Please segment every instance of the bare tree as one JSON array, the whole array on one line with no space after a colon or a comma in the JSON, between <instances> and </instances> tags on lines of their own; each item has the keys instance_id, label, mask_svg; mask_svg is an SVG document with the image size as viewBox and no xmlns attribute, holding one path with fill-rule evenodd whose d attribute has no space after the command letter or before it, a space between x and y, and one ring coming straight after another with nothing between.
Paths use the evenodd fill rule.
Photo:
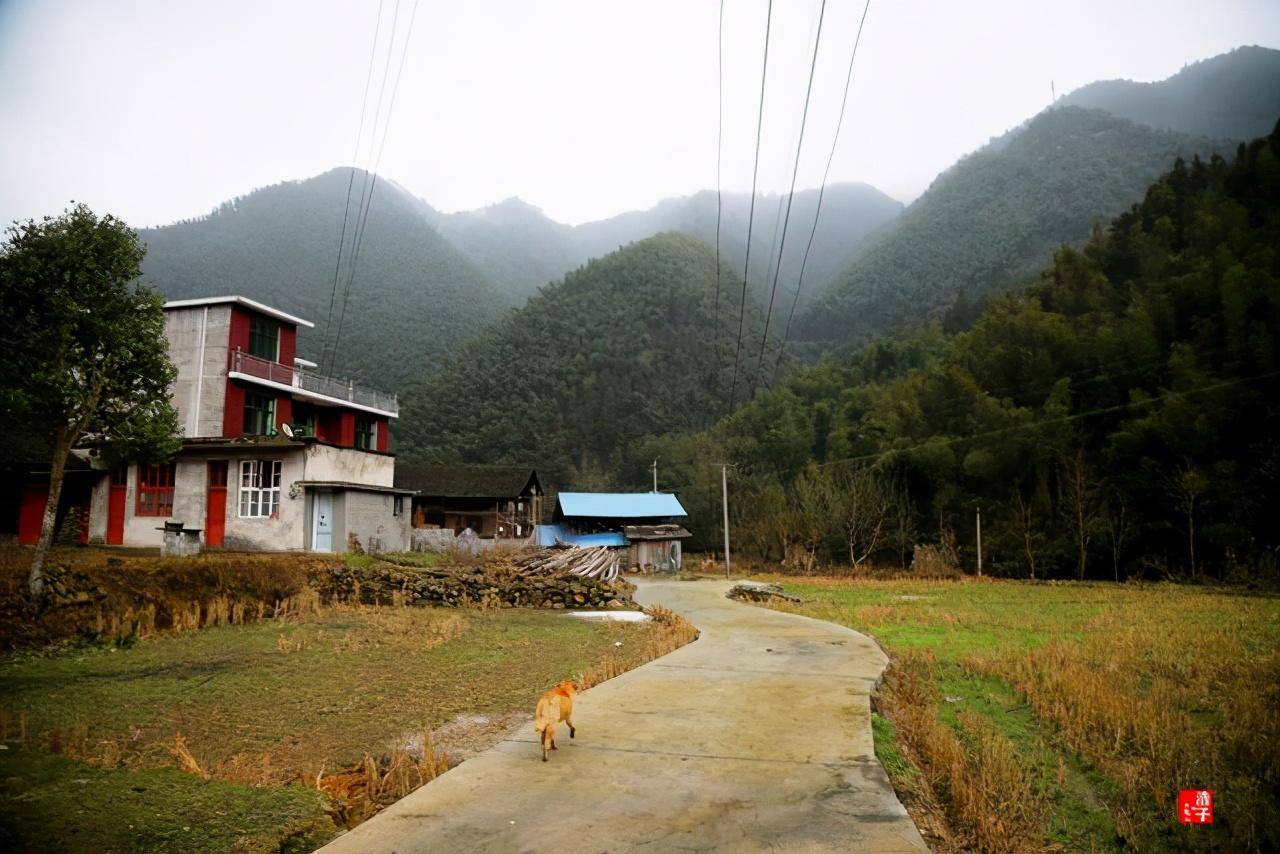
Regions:
<instances>
[{"instance_id":1,"label":"bare tree","mask_svg":"<svg viewBox=\"0 0 1280 854\"><path fill-rule=\"evenodd\" d=\"M899 479L893 490L891 513L891 525L894 541L899 554L901 569L906 570L908 566L908 557L915 543L917 532L917 519L915 509L906 484Z\"/></svg>"},{"instance_id":2,"label":"bare tree","mask_svg":"<svg viewBox=\"0 0 1280 854\"><path fill-rule=\"evenodd\" d=\"M1021 537L1031 579L1036 579L1036 552L1044 536L1037 523L1038 515L1035 510L1035 497L1024 497L1021 487L1015 483L1012 492L1010 503L1016 526Z\"/></svg>"},{"instance_id":3,"label":"bare tree","mask_svg":"<svg viewBox=\"0 0 1280 854\"><path fill-rule=\"evenodd\" d=\"M1195 551L1196 529L1196 514L1198 505L1209 484L1208 478L1187 459L1166 481L1168 490L1175 500L1176 505L1185 518L1191 578L1196 578L1198 570Z\"/></svg>"},{"instance_id":4,"label":"bare tree","mask_svg":"<svg viewBox=\"0 0 1280 854\"><path fill-rule=\"evenodd\" d=\"M1079 447L1065 459L1062 466L1064 492L1077 554L1076 576L1078 580L1084 581L1087 561L1088 547L1094 532L1097 528L1100 509L1098 498L1099 486L1092 469L1088 464L1083 447Z\"/></svg>"},{"instance_id":5,"label":"bare tree","mask_svg":"<svg viewBox=\"0 0 1280 854\"><path fill-rule=\"evenodd\" d=\"M869 467L846 470L834 479L834 504L848 547L850 563L855 567L861 565L877 550L888 533L893 496L878 473Z\"/></svg>"},{"instance_id":6,"label":"bare tree","mask_svg":"<svg viewBox=\"0 0 1280 854\"><path fill-rule=\"evenodd\" d=\"M1132 522L1128 510L1127 498L1121 490L1112 487L1103 506L1102 521L1103 529L1106 533L1113 561L1114 580L1119 583L1119 562L1131 531Z\"/></svg>"}]
</instances>

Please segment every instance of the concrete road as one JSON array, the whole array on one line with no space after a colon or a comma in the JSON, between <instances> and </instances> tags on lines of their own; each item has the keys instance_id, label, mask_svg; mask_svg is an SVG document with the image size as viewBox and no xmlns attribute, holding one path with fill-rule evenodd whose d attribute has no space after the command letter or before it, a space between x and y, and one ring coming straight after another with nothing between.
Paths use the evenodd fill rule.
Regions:
<instances>
[{"instance_id":1,"label":"concrete road","mask_svg":"<svg viewBox=\"0 0 1280 854\"><path fill-rule=\"evenodd\" d=\"M640 582L638 601L660 603L684 615L703 631L696 642L581 694L575 706L576 741L561 726L550 762L543 763L532 724L524 725L488 751L464 763L323 848L324 852L437 852L802 851L921 851L927 848L873 754L868 696L887 663L881 650L867 637L832 624L726 600L727 582Z\"/></svg>"}]
</instances>

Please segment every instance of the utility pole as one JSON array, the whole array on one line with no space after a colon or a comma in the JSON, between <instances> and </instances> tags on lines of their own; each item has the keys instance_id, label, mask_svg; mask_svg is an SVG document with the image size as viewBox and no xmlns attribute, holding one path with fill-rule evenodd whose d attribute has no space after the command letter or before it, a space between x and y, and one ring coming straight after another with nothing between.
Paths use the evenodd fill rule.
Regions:
<instances>
[{"instance_id":1,"label":"utility pole","mask_svg":"<svg viewBox=\"0 0 1280 854\"><path fill-rule=\"evenodd\" d=\"M976 517L976 535L977 557L977 573L978 577L982 577L983 573L983 559L981 529L981 508L978 506Z\"/></svg>"},{"instance_id":2,"label":"utility pole","mask_svg":"<svg viewBox=\"0 0 1280 854\"><path fill-rule=\"evenodd\" d=\"M729 579L731 566L730 559L730 540L728 507L727 488L727 470L728 464L721 463L722 475L722 495L723 517L724 545L724 556L726 579Z\"/></svg>"},{"instance_id":3,"label":"utility pole","mask_svg":"<svg viewBox=\"0 0 1280 854\"><path fill-rule=\"evenodd\" d=\"M658 460L656 457L651 464L652 472L653 486L652 490L654 493L658 492L657 473L657 466Z\"/></svg>"}]
</instances>

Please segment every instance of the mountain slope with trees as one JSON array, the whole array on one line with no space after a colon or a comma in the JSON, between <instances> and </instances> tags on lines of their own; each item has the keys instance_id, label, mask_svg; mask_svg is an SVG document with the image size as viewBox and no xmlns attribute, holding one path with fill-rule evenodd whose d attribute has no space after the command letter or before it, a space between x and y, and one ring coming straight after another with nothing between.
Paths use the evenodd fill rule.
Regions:
<instances>
[{"instance_id":1,"label":"mountain slope with trees","mask_svg":"<svg viewBox=\"0 0 1280 854\"><path fill-rule=\"evenodd\" d=\"M968 156L942 174L885 235L869 244L831 289L813 301L798 321L796 339L823 347L857 347L902 324L939 318L960 299L972 301L1026 281L1056 245L1083 242L1094 222L1117 213L1142 196L1144 188L1178 158L1230 149L1228 144L1138 125L1100 111L1065 106L1042 113L1022 128Z\"/></svg>"},{"instance_id":2,"label":"mountain slope with trees","mask_svg":"<svg viewBox=\"0 0 1280 854\"><path fill-rule=\"evenodd\" d=\"M515 198L479 210L448 214L434 213L434 226L509 293L524 296L590 259L601 257L626 245L666 231L678 231L714 246L716 235L716 194L710 190L693 195L663 200L650 209L623 213L607 219L571 226L553 221L538 209ZM867 237L900 215L903 205L867 184L847 183L828 186L823 201L823 211L806 270L806 295L818 294L843 270ZM774 249L780 238L780 217L785 195L761 194L757 197L752 253L751 286L758 299L766 299L772 280ZM725 193L722 198L721 251L727 274L742 267L750 201L749 193ZM817 189L796 192L780 278L783 283L795 282L816 210Z\"/></svg>"},{"instance_id":3,"label":"mountain slope with trees","mask_svg":"<svg viewBox=\"0 0 1280 854\"><path fill-rule=\"evenodd\" d=\"M798 371L777 388L704 433L636 443L623 458L619 471L630 472L655 455L692 512L691 527L710 546L718 532L718 474L706 461L726 459L737 463L733 500L738 549L793 561L910 562L913 544L928 543L965 567L974 566L973 514L981 507L987 572L1006 576L1099 578L1156 577L1275 578L1279 533L1273 510L1280 502L1280 231L1280 131L1241 147L1235 160L1180 161L1148 189L1142 202L1095 231L1082 248L1061 247L1031 289L992 298L968 331L948 336L935 325L911 335L882 340L845 363L826 362Z\"/></svg>"},{"instance_id":4,"label":"mountain slope with trees","mask_svg":"<svg viewBox=\"0 0 1280 854\"><path fill-rule=\"evenodd\" d=\"M1188 65L1168 79L1150 83L1121 80L1098 81L1079 88L1060 99L1058 105L1102 110L1140 124L1190 134L1237 140L1250 139L1267 134L1280 114L1280 50L1246 45L1225 54Z\"/></svg>"},{"instance_id":5,"label":"mountain slope with trees","mask_svg":"<svg viewBox=\"0 0 1280 854\"><path fill-rule=\"evenodd\" d=\"M731 381L730 365L737 328L736 298L723 297L720 318L720 353L714 335L715 255L708 245L682 234L666 233L633 244L586 265L547 287L455 355L442 371L421 377L402 397L403 411L397 435L405 459L476 462L532 462L581 482L614 469L620 449L642 437L683 432L707 426L716 413L726 413ZM749 307L738 399L745 397L760 335L758 311Z\"/></svg>"},{"instance_id":6,"label":"mountain slope with trees","mask_svg":"<svg viewBox=\"0 0 1280 854\"><path fill-rule=\"evenodd\" d=\"M1143 189L1178 158L1230 152L1237 142L1269 133L1280 113L1280 51L1257 47L1245 47L1191 65L1160 82L1101 81L1071 92L1052 107L952 166L877 239L870 241L824 295L814 300L800 317L796 337L801 351L820 354L834 348L859 347L900 324L938 319L950 312L953 323L968 323L984 295L1026 282L1047 252L1061 243L1081 244L1094 223L1113 216L1141 198Z\"/></svg>"},{"instance_id":7,"label":"mountain slope with trees","mask_svg":"<svg viewBox=\"0 0 1280 854\"><path fill-rule=\"evenodd\" d=\"M207 216L139 232L148 250L142 265L144 280L172 299L240 293L316 322L300 339L299 355L320 362L322 342L336 340L347 270L346 253L331 328L325 328L333 293L335 266L351 169L336 169L311 179L266 187L226 203ZM332 368L334 372L393 392L406 378L433 364L491 323L511 304L476 266L431 227L418 200L393 183L379 179L369 212L367 226ZM347 241L350 248L363 173L356 173Z\"/></svg>"}]
</instances>

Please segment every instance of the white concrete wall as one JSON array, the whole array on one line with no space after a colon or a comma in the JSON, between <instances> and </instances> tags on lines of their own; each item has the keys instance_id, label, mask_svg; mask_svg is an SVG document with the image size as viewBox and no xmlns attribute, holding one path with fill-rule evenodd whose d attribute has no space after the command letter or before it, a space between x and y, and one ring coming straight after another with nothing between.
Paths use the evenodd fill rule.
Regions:
<instances>
[{"instance_id":1,"label":"white concrete wall","mask_svg":"<svg viewBox=\"0 0 1280 854\"><path fill-rule=\"evenodd\" d=\"M353 448L339 448L312 442L306 450L305 479L309 481L325 481L346 482L377 486L393 486L395 457Z\"/></svg>"},{"instance_id":2,"label":"white concrete wall","mask_svg":"<svg viewBox=\"0 0 1280 854\"><path fill-rule=\"evenodd\" d=\"M335 550L345 551L351 534L355 534L366 551L372 549L376 540L379 550L387 552L408 551L410 541L410 501L406 495L403 499L403 510L399 516L393 515L394 496L389 493L376 493L345 490L335 496L341 496L341 512L335 511L335 521L338 526L335 532Z\"/></svg>"},{"instance_id":3,"label":"white concrete wall","mask_svg":"<svg viewBox=\"0 0 1280 854\"><path fill-rule=\"evenodd\" d=\"M228 459L228 487L226 497L224 548L236 550L301 550L306 547L305 500L301 489L296 490L296 497L291 497L291 484L302 479L304 467L303 450L299 448L247 448L225 455L212 452L182 454L176 462L173 516L136 516L138 469L136 465L129 466L125 505L124 546L159 547L163 539L161 529L166 521L181 521L188 527L204 529L207 521L207 463L211 460ZM239 517L240 470L242 461L250 459L280 459L282 463L281 491L279 511L277 518ZM105 476L94 488L91 502L90 537L105 538L109 479Z\"/></svg>"},{"instance_id":4,"label":"white concrete wall","mask_svg":"<svg viewBox=\"0 0 1280 854\"><path fill-rule=\"evenodd\" d=\"M89 525L89 542L92 544L105 543L108 493L110 482L110 476L104 476L95 483L91 491Z\"/></svg>"},{"instance_id":5,"label":"white concrete wall","mask_svg":"<svg viewBox=\"0 0 1280 854\"><path fill-rule=\"evenodd\" d=\"M307 544L305 495L302 489L290 489L293 483L302 479L305 467L303 449L289 448L266 452L243 453L232 457L228 480L228 503L224 547L230 549L277 551L305 549ZM278 518L243 518L239 517L240 501L240 477L241 461L249 459L282 459L282 470L280 504Z\"/></svg>"},{"instance_id":6,"label":"white concrete wall","mask_svg":"<svg viewBox=\"0 0 1280 854\"><path fill-rule=\"evenodd\" d=\"M159 530L167 521L181 521L188 527L203 528L205 520L206 473L204 459L180 458L176 461L173 514L167 517L155 516L137 516L138 465L129 466L125 508L124 544L132 546L160 546L163 540L163 533ZM105 535L105 511L103 529Z\"/></svg>"},{"instance_id":7,"label":"white concrete wall","mask_svg":"<svg viewBox=\"0 0 1280 854\"><path fill-rule=\"evenodd\" d=\"M171 395L184 435L188 437L214 437L222 435L223 417L228 369L231 305L212 305L166 310L166 331L170 358L179 373L171 387Z\"/></svg>"}]
</instances>

